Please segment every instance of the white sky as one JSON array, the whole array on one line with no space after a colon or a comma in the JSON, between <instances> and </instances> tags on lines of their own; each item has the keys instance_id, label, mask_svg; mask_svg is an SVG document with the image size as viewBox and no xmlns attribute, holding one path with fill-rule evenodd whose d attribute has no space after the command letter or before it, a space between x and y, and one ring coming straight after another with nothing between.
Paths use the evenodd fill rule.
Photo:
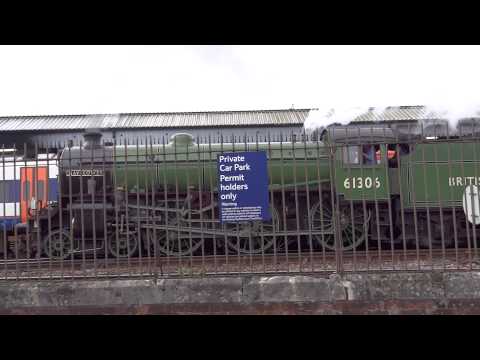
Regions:
<instances>
[{"instance_id":1,"label":"white sky","mask_svg":"<svg viewBox=\"0 0 480 360\"><path fill-rule=\"evenodd\" d=\"M0 115L21 115L185 111L269 109L313 107L323 108L359 106L417 105L424 104L462 107L479 104L480 64L480 46L0 46Z\"/></svg>"}]
</instances>

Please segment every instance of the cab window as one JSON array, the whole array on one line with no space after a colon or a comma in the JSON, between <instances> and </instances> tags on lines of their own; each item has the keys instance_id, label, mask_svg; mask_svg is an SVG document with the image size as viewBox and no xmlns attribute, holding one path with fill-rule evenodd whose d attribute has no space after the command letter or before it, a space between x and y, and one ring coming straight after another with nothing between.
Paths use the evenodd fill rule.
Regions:
<instances>
[{"instance_id":1,"label":"cab window","mask_svg":"<svg viewBox=\"0 0 480 360\"><path fill-rule=\"evenodd\" d=\"M380 151L380 145L363 145L362 148L362 154L363 164L368 165L375 165L380 164L381 160L377 155Z\"/></svg>"},{"instance_id":2,"label":"cab window","mask_svg":"<svg viewBox=\"0 0 480 360\"><path fill-rule=\"evenodd\" d=\"M357 145L355 146L348 146L344 147L343 152L343 160L344 164L354 165L370 165L368 166L376 165L381 163L381 159L378 155L380 152L380 145L363 145L359 146Z\"/></svg>"},{"instance_id":3,"label":"cab window","mask_svg":"<svg viewBox=\"0 0 480 360\"><path fill-rule=\"evenodd\" d=\"M359 164L359 146L345 146L347 147L343 147L343 160L344 164Z\"/></svg>"}]
</instances>

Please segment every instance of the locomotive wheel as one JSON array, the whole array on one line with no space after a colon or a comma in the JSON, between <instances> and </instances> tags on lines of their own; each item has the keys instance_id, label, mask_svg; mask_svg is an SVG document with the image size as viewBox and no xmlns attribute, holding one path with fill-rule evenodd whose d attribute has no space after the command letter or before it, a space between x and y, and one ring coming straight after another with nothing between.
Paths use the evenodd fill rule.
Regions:
<instances>
[{"instance_id":1,"label":"locomotive wheel","mask_svg":"<svg viewBox=\"0 0 480 360\"><path fill-rule=\"evenodd\" d=\"M153 245L156 240L156 249L158 253L169 256L176 256L176 257L189 255L195 252L202 244L202 238L194 238L192 233L192 238L190 239L188 232L175 230L151 229L149 230L150 240ZM168 219L168 226L177 226L178 223L176 214L170 213ZM180 218L180 226L185 226L185 225Z\"/></svg>"},{"instance_id":2,"label":"locomotive wheel","mask_svg":"<svg viewBox=\"0 0 480 360\"><path fill-rule=\"evenodd\" d=\"M263 253L271 248L274 244L274 241L280 236L264 235L262 240L262 234L266 234L279 231L280 227L280 217L276 208L273 208L272 215L272 220L269 222L263 222L258 221L250 222L243 222L228 224L226 226L226 231L238 233L236 236L227 236L227 242L228 248L236 253L247 254L258 254Z\"/></svg>"},{"instance_id":3,"label":"locomotive wheel","mask_svg":"<svg viewBox=\"0 0 480 360\"><path fill-rule=\"evenodd\" d=\"M139 243L137 234L133 231L130 231L127 238L127 232L118 233L118 242L115 231L108 237L108 249L111 255L117 258L125 258L135 256L139 248Z\"/></svg>"},{"instance_id":4,"label":"locomotive wheel","mask_svg":"<svg viewBox=\"0 0 480 360\"><path fill-rule=\"evenodd\" d=\"M365 241L365 224L368 224L370 218L370 214L369 212L366 221L363 215L363 211L356 213L354 208L354 217L352 222L350 206L346 206L341 209L340 214L339 224L341 228L342 246L342 250L351 250L357 247ZM314 234L313 236L321 246L329 250L335 250L335 244L334 227L331 204L328 202L323 202L323 206L321 210L321 203L317 202L312 208L310 212L310 222L312 231L320 231L324 234ZM321 216L323 211L323 219Z\"/></svg>"},{"instance_id":5,"label":"locomotive wheel","mask_svg":"<svg viewBox=\"0 0 480 360\"><path fill-rule=\"evenodd\" d=\"M51 232L50 236L47 234L44 238L44 244L43 249L45 254L49 257L55 259L65 259L71 254L72 250L72 243L69 232L66 230L59 230L59 229Z\"/></svg>"}]
</instances>

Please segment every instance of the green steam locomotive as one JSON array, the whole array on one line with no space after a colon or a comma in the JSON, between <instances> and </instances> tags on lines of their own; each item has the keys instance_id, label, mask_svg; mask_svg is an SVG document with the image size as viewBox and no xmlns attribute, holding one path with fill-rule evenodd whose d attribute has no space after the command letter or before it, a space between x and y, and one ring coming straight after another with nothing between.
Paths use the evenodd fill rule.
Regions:
<instances>
[{"instance_id":1,"label":"green steam locomotive","mask_svg":"<svg viewBox=\"0 0 480 360\"><path fill-rule=\"evenodd\" d=\"M174 134L168 142L137 142L133 144L101 144L101 132L87 131L83 146L65 148L59 156L58 201L45 207L31 211L29 219L17 232L29 235L29 244L41 244L33 251L40 251L53 258L63 258L79 253L109 254L116 257L130 257L140 253L180 256L225 252L241 254L261 254L295 249L326 250L351 250L386 244L393 246L446 247L476 243L476 225L480 223L478 187L480 180L478 138L480 126L474 118L460 121L454 134L449 132L448 122L438 122L426 127L417 123L388 123L333 125L298 139L286 141L271 141L267 138L252 142L198 142L190 134ZM271 221L219 222L217 155L227 152L241 153L245 151L264 151L268 159L268 186Z\"/></svg>"}]
</instances>

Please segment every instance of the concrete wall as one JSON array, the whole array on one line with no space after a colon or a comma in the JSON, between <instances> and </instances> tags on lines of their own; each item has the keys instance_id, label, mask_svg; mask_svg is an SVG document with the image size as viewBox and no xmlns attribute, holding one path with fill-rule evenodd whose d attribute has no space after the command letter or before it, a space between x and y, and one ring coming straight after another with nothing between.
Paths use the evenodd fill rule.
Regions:
<instances>
[{"instance_id":1,"label":"concrete wall","mask_svg":"<svg viewBox=\"0 0 480 360\"><path fill-rule=\"evenodd\" d=\"M349 275L342 277L334 275L328 277L310 276L237 277L188 279L68 281L18 282L5 282L0 284L0 314L28 314L43 313L66 314L149 314L153 313L184 314L346 314L451 314L480 313L480 272L465 272L461 273L405 273Z\"/></svg>"}]
</instances>

